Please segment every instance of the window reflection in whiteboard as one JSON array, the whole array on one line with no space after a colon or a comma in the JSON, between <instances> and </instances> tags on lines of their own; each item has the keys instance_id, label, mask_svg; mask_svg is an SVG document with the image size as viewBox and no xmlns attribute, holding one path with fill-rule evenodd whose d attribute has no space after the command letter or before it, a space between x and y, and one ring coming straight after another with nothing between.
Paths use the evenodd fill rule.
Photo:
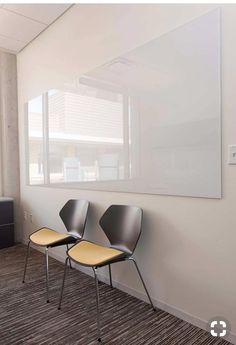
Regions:
<instances>
[{"instance_id":1,"label":"window reflection in whiteboard","mask_svg":"<svg viewBox=\"0 0 236 345\"><path fill-rule=\"evenodd\" d=\"M126 112L124 109L124 96L120 94L87 86L81 84L76 90L67 91L55 90L48 91L48 111L49 133L49 153L50 183L79 182L121 180L129 176L129 167L125 165L129 142L124 137L124 117Z\"/></svg>"},{"instance_id":2,"label":"window reflection in whiteboard","mask_svg":"<svg viewBox=\"0 0 236 345\"><path fill-rule=\"evenodd\" d=\"M43 152L43 97L39 96L28 102L28 146L29 176L30 184L39 184L44 183Z\"/></svg>"}]
</instances>

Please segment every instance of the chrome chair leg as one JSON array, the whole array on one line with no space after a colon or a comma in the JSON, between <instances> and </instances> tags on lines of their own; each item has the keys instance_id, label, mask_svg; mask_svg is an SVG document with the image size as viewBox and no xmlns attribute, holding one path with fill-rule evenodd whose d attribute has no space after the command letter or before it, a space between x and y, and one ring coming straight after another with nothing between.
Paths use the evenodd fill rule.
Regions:
<instances>
[{"instance_id":1,"label":"chrome chair leg","mask_svg":"<svg viewBox=\"0 0 236 345\"><path fill-rule=\"evenodd\" d=\"M64 288L66 275L67 268L69 257L67 257L65 261L64 269L64 273L63 278L60 297L58 308L59 311L61 309L61 305L62 301Z\"/></svg>"},{"instance_id":2,"label":"chrome chair leg","mask_svg":"<svg viewBox=\"0 0 236 345\"><path fill-rule=\"evenodd\" d=\"M98 333L97 339L100 343L101 342L101 338L100 323L100 318L99 301L99 289L98 285L97 270L96 268L92 267L94 273L96 289L96 301L97 317L97 335Z\"/></svg>"},{"instance_id":3,"label":"chrome chair leg","mask_svg":"<svg viewBox=\"0 0 236 345\"><path fill-rule=\"evenodd\" d=\"M29 240L27 247L27 251L25 260L25 264L23 278L22 283L26 282L25 281L25 277L27 268L28 260L30 249L30 242Z\"/></svg>"},{"instance_id":4,"label":"chrome chair leg","mask_svg":"<svg viewBox=\"0 0 236 345\"><path fill-rule=\"evenodd\" d=\"M111 265L109 263L109 274L110 284L111 288L113 288L112 279L111 269Z\"/></svg>"},{"instance_id":5,"label":"chrome chair leg","mask_svg":"<svg viewBox=\"0 0 236 345\"><path fill-rule=\"evenodd\" d=\"M71 270L73 268L72 265L70 257L69 259L69 263ZM67 252L69 249L69 247L67 243L66 247L67 245Z\"/></svg>"},{"instance_id":6,"label":"chrome chair leg","mask_svg":"<svg viewBox=\"0 0 236 345\"><path fill-rule=\"evenodd\" d=\"M148 291L144 281L142 277L141 273L137 264L137 263L134 258L130 257L128 260L132 261L134 264L137 270L139 276L141 280L146 293L150 303L154 311L156 311L156 308L154 306Z\"/></svg>"},{"instance_id":7,"label":"chrome chair leg","mask_svg":"<svg viewBox=\"0 0 236 345\"><path fill-rule=\"evenodd\" d=\"M46 266L46 282L47 298L47 303L49 303L49 263L48 252L48 248L45 249Z\"/></svg>"}]
</instances>

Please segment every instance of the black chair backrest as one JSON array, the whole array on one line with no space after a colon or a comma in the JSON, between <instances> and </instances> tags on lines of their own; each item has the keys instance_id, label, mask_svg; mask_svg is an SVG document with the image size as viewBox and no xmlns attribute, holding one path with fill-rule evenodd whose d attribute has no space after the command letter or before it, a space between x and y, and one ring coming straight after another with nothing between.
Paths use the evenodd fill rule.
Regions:
<instances>
[{"instance_id":1,"label":"black chair backrest","mask_svg":"<svg viewBox=\"0 0 236 345\"><path fill-rule=\"evenodd\" d=\"M82 238L84 233L86 223L89 204L90 203L86 200L69 200L64 206L61 210L59 214L68 232L69 232L73 235L79 238Z\"/></svg>"},{"instance_id":2,"label":"black chair backrest","mask_svg":"<svg viewBox=\"0 0 236 345\"><path fill-rule=\"evenodd\" d=\"M138 241L141 233L142 223L142 209L133 206L123 205L111 205L105 212L101 218L99 223L105 233L111 244L111 247L118 249L127 253L131 255L134 251Z\"/></svg>"}]
</instances>

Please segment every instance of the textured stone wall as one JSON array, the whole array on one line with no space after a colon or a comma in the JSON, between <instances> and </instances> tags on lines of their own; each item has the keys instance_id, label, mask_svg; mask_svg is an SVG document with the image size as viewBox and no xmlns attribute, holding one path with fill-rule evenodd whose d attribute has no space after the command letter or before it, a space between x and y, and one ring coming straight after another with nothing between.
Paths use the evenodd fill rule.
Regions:
<instances>
[{"instance_id":1,"label":"textured stone wall","mask_svg":"<svg viewBox=\"0 0 236 345\"><path fill-rule=\"evenodd\" d=\"M3 52L0 52L0 194L3 196L9 196L15 198L15 215L16 223L18 223L19 207L19 183L20 179L19 172L19 158L18 135L18 123L17 100L17 80L16 57L15 55Z\"/></svg>"}]
</instances>

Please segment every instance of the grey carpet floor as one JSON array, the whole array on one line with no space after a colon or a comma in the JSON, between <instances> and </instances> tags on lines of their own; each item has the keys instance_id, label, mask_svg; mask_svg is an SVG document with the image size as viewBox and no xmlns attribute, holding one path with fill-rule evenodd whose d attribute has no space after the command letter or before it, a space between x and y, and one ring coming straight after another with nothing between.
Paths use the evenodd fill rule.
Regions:
<instances>
[{"instance_id":1,"label":"grey carpet floor","mask_svg":"<svg viewBox=\"0 0 236 345\"><path fill-rule=\"evenodd\" d=\"M22 275L26 247L22 245L0 250L0 345L97 345L96 336L96 323L94 279L76 270L68 270L62 310L58 312L57 307L64 265L50 258L50 273L51 301L48 305L45 301L45 289L44 258L42 254L32 249L27 274L26 283L22 285ZM102 318L102 344L113 345L229 345L229 342L214 338L204 331L161 310L153 312L149 305L117 289L111 289L107 284L99 283Z\"/></svg>"}]
</instances>

